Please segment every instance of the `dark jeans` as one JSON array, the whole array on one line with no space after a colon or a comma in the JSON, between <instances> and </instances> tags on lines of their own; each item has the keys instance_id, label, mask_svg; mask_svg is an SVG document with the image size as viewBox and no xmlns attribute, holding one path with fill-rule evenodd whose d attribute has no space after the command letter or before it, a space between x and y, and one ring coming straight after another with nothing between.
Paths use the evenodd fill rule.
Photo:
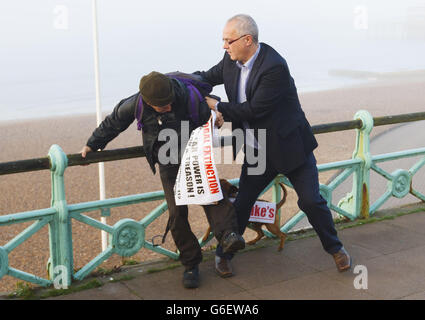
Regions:
<instances>
[{"instance_id":1,"label":"dark jeans","mask_svg":"<svg viewBox=\"0 0 425 320\"><path fill-rule=\"evenodd\" d=\"M202 261L202 252L197 237L193 234L188 221L188 207L185 205L176 207L174 195L174 187L179 167L179 165L160 165L159 168L161 180L166 200L168 206L169 216L168 226L171 232L174 241L180 253L180 260L187 270L191 269ZM202 206L206 215L212 231L218 241L221 241L222 237L227 235L228 233L237 231L236 216L235 210L231 202L226 198L214 205Z\"/></svg>"},{"instance_id":2,"label":"dark jeans","mask_svg":"<svg viewBox=\"0 0 425 320\"><path fill-rule=\"evenodd\" d=\"M311 153L304 164L289 173L285 174L293 186L298 196L298 206L306 215L310 223L318 235L324 249L328 254L333 254L339 251L342 246L342 244L338 238L331 213L324 198L320 195L319 188L318 173L316 165L316 160L313 153ZM236 210L240 235L243 234L248 224L251 209L259 195L276 176L279 172L268 162L265 171L263 175L247 175L247 168L250 166L245 162L242 169L239 186L239 192L234 204ZM230 254L223 254L221 247L218 246L216 252L218 256L230 259L234 256Z\"/></svg>"}]
</instances>

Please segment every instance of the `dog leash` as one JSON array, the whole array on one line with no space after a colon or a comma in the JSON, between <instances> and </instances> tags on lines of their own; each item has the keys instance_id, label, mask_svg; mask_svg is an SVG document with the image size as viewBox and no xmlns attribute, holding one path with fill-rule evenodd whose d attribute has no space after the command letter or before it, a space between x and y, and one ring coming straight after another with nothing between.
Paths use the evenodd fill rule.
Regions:
<instances>
[{"instance_id":1,"label":"dog leash","mask_svg":"<svg viewBox=\"0 0 425 320\"><path fill-rule=\"evenodd\" d=\"M167 223L166 229L163 235L156 235L152 237L151 241L153 246L156 247L161 245L159 244L155 244L155 240L153 240L159 237L162 237L162 241L161 244L164 244L166 237L170 229L170 220L172 219L169 219Z\"/></svg>"}]
</instances>

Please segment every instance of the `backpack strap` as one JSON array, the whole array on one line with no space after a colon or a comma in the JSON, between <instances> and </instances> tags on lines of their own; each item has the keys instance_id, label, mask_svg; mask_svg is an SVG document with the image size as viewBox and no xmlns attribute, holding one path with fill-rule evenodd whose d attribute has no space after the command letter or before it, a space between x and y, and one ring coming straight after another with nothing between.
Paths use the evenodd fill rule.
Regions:
<instances>
[{"instance_id":1,"label":"backpack strap","mask_svg":"<svg viewBox=\"0 0 425 320\"><path fill-rule=\"evenodd\" d=\"M137 130L139 130L140 131L143 127L142 121L143 111L144 106L141 94L139 94L136 103L137 103L136 108L136 112L135 117L137 120Z\"/></svg>"},{"instance_id":2,"label":"backpack strap","mask_svg":"<svg viewBox=\"0 0 425 320\"><path fill-rule=\"evenodd\" d=\"M189 114L193 122L197 125L199 125L199 105L197 105L204 100L204 99L197 88L192 84L188 82L187 86L190 95ZM197 103L196 98L198 98L198 104Z\"/></svg>"}]
</instances>

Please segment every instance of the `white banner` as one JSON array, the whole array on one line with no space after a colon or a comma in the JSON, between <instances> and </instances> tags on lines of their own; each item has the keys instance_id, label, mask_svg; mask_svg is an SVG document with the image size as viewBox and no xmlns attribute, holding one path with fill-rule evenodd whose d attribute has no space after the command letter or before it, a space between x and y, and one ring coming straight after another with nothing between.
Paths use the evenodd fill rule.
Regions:
<instances>
[{"instance_id":1,"label":"white banner","mask_svg":"<svg viewBox=\"0 0 425 320\"><path fill-rule=\"evenodd\" d=\"M194 130L191 135L184 152L174 188L175 199L176 205L187 205L192 204L205 205L220 201L223 197L217 170L214 162L213 145L213 137L219 137L214 134L215 112L212 112L212 117L206 124Z\"/></svg>"}]
</instances>

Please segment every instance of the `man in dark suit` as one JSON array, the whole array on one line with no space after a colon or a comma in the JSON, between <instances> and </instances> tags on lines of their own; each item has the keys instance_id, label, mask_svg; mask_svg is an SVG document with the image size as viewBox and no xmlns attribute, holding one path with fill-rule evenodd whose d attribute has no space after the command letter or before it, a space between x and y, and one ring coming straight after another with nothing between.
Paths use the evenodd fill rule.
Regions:
<instances>
[{"instance_id":1,"label":"man in dark suit","mask_svg":"<svg viewBox=\"0 0 425 320\"><path fill-rule=\"evenodd\" d=\"M222 102L206 97L209 108L221 112L225 120L232 122L233 129L242 128L245 134L245 157L240 176L239 192L234 204L237 214L240 234L243 234L249 219L251 208L262 191L279 173L284 174L292 184L299 198L298 205L306 214L309 221L318 235L324 250L333 256L338 270L345 271L351 267L351 259L338 238L330 210L319 192L318 172L313 150L318 146L310 126L300 105L295 84L284 58L269 45L258 42L258 29L254 20L249 15L237 15L228 20L223 31L223 47L226 51L222 60L206 72L196 72L212 85L224 84L229 102ZM233 255L223 253L219 245L216 251L215 269L221 277L233 276L230 261ZM253 165L246 156L248 148L254 148L257 153L264 152L265 170L260 175L253 173ZM262 145L254 138L249 139L248 129L254 129L255 134L264 129L266 138Z\"/></svg>"}]
</instances>

